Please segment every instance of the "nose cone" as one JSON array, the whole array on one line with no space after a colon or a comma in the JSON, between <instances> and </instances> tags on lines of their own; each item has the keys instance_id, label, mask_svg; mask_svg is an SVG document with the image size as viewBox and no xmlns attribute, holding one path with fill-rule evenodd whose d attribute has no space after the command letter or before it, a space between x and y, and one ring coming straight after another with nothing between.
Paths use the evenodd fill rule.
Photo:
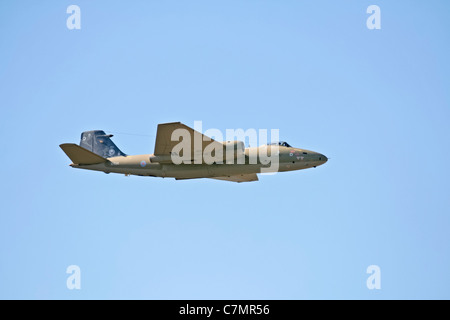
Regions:
<instances>
[{"instance_id":1,"label":"nose cone","mask_svg":"<svg viewBox=\"0 0 450 320\"><path fill-rule=\"evenodd\" d=\"M319 156L319 160L321 163L322 164L326 163L328 160L328 159L325 155L321 154Z\"/></svg>"}]
</instances>

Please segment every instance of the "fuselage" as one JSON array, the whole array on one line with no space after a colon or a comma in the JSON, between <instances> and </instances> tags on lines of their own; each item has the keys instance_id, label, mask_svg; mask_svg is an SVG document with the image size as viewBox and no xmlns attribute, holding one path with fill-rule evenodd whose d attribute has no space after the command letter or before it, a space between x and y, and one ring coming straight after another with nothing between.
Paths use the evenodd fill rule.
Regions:
<instances>
[{"instance_id":1,"label":"fuselage","mask_svg":"<svg viewBox=\"0 0 450 320\"><path fill-rule=\"evenodd\" d=\"M71 166L76 168L129 175L164 177L170 177L180 179L219 177L258 173L272 171L281 172L305 169L319 166L328 161L327 157L322 154L312 151L296 148L280 146L275 147L270 146L265 146L245 149L245 160L240 164L235 161L233 163L211 164L201 164L185 163L177 165L169 162L154 162L155 155L151 154L122 156L107 158L107 162L97 164L85 165L72 164ZM265 154L271 155L270 162L258 156L253 158L250 156L262 152L262 147Z\"/></svg>"}]
</instances>

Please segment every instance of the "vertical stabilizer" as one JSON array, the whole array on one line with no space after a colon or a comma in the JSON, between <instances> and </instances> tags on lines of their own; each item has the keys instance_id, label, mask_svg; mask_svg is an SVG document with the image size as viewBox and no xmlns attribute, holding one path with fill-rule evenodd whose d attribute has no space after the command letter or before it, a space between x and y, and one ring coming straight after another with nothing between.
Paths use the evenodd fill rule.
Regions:
<instances>
[{"instance_id":1,"label":"vertical stabilizer","mask_svg":"<svg viewBox=\"0 0 450 320\"><path fill-rule=\"evenodd\" d=\"M81 134L80 146L104 158L107 158L119 156L126 156L111 140L112 135L107 135L104 131L100 130L94 130L92 131L86 131Z\"/></svg>"}]
</instances>

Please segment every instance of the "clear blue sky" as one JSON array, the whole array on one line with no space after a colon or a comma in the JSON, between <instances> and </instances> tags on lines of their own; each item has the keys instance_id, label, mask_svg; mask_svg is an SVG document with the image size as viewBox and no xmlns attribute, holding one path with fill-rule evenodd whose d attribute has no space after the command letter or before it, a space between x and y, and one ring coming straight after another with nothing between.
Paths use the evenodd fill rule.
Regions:
<instances>
[{"instance_id":1,"label":"clear blue sky","mask_svg":"<svg viewBox=\"0 0 450 320\"><path fill-rule=\"evenodd\" d=\"M206 299L401 298L450 298L450 176L449 172L450 68L450 26L448 1L130 1L10 1L0 3L0 131L1 135L0 298L88 298ZM142 136L116 135L113 139L126 154L152 153L157 123L179 121L191 126L195 120L202 120L205 128L279 128L281 138L296 146L321 152L331 158L323 167L263 177L256 183L238 184L212 180L177 181L170 179L131 177L72 169L59 143L79 142L80 132L93 129L150 135ZM366 289L366 268L373 263L381 268L382 289L376 292ZM74 264L81 267L81 291L66 289L66 267ZM372 3L381 6L381 30L366 29L367 9ZM67 8L72 3L81 7L81 30L66 29Z\"/></svg>"}]
</instances>

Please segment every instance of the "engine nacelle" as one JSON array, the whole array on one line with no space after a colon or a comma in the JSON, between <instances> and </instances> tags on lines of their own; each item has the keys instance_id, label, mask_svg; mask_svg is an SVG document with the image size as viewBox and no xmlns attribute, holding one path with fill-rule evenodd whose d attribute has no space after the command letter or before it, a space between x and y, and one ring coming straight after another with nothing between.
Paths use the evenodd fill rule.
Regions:
<instances>
[{"instance_id":1,"label":"engine nacelle","mask_svg":"<svg viewBox=\"0 0 450 320\"><path fill-rule=\"evenodd\" d=\"M149 157L150 163L170 164L172 163L171 155L153 155Z\"/></svg>"}]
</instances>

